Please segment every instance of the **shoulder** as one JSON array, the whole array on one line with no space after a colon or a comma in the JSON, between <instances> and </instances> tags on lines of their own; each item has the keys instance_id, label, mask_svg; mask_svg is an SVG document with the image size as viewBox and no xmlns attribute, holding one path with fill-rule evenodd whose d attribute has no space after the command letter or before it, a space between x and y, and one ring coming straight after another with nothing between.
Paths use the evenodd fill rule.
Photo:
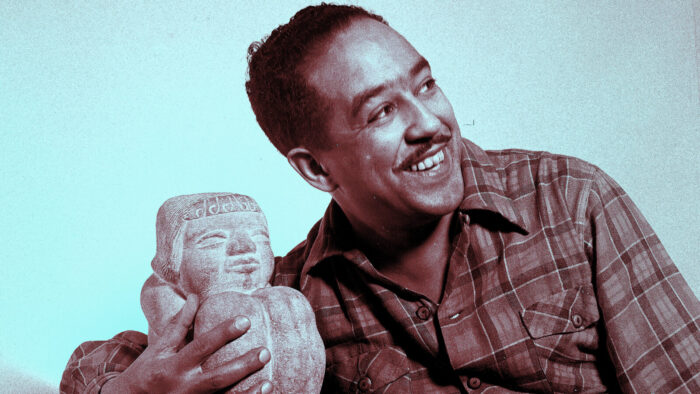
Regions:
<instances>
[{"instance_id":1,"label":"shoulder","mask_svg":"<svg viewBox=\"0 0 700 394\"><path fill-rule=\"evenodd\" d=\"M555 193L567 199L578 198L588 194L593 184L604 175L598 167L584 160L571 156L541 151L532 151L520 149L506 149L485 151L501 177L505 189L511 198L516 199L531 193Z\"/></svg>"},{"instance_id":2,"label":"shoulder","mask_svg":"<svg viewBox=\"0 0 700 394\"><path fill-rule=\"evenodd\" d=\"M506 176L513 176L522 175L524 180L527 176L531 176L534 182L541 181L552 181L563 178L571 177L583 180L593 180L599 170L596 166L584 160L571 156L552 153L544 151L534 151L519 149L507 149L503 150L491 150L485 151L498 170L504 172Z\"/></svg>"},{"instance_id":3,"label":"shoulder","mask_svg":"<svg viewBox=\"0 0 700 394\"><path fill-rule=\"evenodd\" d=\"M308 257L310 248L314 241L317 237L320 224L319 220L309 232L306 239L301 242L284 256L275 258L275 268L272 281L273 286L286 286L299 289L299 279L302 268Z\"/></svg>"},{"instance_id":4,"label":"shoulder","mask_svg":"<svg viewBox=\"0 0 700 394\"><path fill-rule=\"evenodd\" d=\"M604 185L616 185L614 181L598 167L582 159L566 155L547 152L518 149L507 149L505 150L490 150L485 152L500 178L506 195L514 201L519 210L536 209L542 212L566 213L577 221L581 221ZM617 194L624 194L622 190L616 187Z\"/></svg>"}]
</instances>

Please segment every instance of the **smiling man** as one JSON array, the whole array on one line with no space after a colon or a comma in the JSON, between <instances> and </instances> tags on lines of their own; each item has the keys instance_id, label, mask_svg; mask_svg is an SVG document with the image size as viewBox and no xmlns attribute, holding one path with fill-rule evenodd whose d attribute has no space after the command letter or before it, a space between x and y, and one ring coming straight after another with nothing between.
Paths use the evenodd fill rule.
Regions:
<instances>
[{"instance_id":1,"label":"smiling man","mask_svg":"<svg viewBox=\"0 0 700 394\"><path fill-rule=\"evenodd\" d=\"M622 189L597 167L571 157L522 150L484 151L462 137L449 102L435 82L428 62L399 34L378 17L358 7L323 5L305 8L251 49L247 90L259 124L276 147L309 184L332 195L329 209L300 245L276 262L273 284L298 288L311 302L326 349L327 363L324 388L331 392L469 392L492 388L517 391L558 392L600 391L693 392L700 390L700 305L649 226ZM181 343L197 308L191 299L171 325L178 334L146 348L142 338L121 334L111 341L83 344L70 359L61 388L66 391L103 387L103 391L159 391L158 379L176 379L183 392L225 387L261 367L266 360L253 354L244 356L209 380L199 366L210 353L243 333L246 327L222 326L183 347Z\"/></svg>"},{"instance_id":2,"label":"smiling man","mask_svg":"<svg viewBox=\"0 0 700 394\"><path fill-rule=\"evenodd\" d=\"M374 19L361 18L310 50L306 61L300 64L299 71L324 104L333 110L327 112L323 143L296 147L284 153L298 173L314 187L330 193L348 221L359 247L383 274L403 282L404 287L422 292L435 302L439 301L447 259L450 252L448 232L452 214L462 200L464 185L461 172L460 131L449 102L435 83L428 62L401 36L386 25Z\"/></svg>"}]
</instances>

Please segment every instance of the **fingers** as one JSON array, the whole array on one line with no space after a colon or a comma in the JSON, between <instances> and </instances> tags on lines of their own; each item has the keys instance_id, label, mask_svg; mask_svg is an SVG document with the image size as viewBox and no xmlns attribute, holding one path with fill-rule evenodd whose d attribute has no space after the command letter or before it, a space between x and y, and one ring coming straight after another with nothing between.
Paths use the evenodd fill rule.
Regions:
<instances>
[{"instance_id":1,"label":"fingers","mask_svg":"<svg viewBox=\"0 0 700 394\"><path fill-rule=\"evenodd\" d=\"M228 387L237 384L239 381L263 368L270 360L271 354L265 347L252 350L228 363L211 370L203 372L201 381L197 388L203 390L216 390ZM268 391L252 391L257 392L270 393L273 385L269 382L263 382L257 387Z\"/></svg>"},{"instance_id":2,"label":"fingers","mask_svg":"<svg viewBox=\"0 0 700 394\"><path fill-rule=\"evenodd\" d=\"M198 301L197 296L192 294L187 299L181 310L176 314L163 331L164 332L157 344L160 348L177 348L184 340L194 320L198 306Z\"/></svg>"},{"instance_id":3,"label":"fingers","mask_svg":"<svg viewBox=\"0 0 700 394\"><path fill-rule=\"evenodd\" d=\"M200 335L178 352L177 356L190 365L197 365L201 363L211 355L229 342L243 335L250 327L250 322L247 317L239 316L234 319L224 322L204 334Z\"/></svg>"},{"instance_id":4,"label":"fingers","mask_svg":"<svg viewBox=\"0 0 700 394\"><path fill-rule=\"evenodd\" d=\"M273 386L271 382L267 381L264 381L259 384L250 388L250 389L241 392L241 394L269 394L273 392Z\"/></svg>"}]
</instances>

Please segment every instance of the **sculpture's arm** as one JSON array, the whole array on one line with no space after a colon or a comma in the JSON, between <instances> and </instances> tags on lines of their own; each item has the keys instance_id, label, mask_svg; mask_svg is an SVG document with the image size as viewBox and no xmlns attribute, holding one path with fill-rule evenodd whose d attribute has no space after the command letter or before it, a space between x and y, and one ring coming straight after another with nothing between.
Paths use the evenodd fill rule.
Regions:
<instances>
[{"instance_id":1,"label":"sculpture's arm","mask_svg":"<svg viewBox=\"0 0 700 394\"><path fill-rule=\"evenodd\" d=\"M142 288L140 298L141 307L148 322L148 343L153 344L163 335L165 328L172 318L181 310L185 303L185 295L177 288L172 284L154 273L145 282Z\"/></svg>"},{"instance_id":2,"label":"sculpture's arm","mask_svg":"<svg viewBox=\"0 0 700 394\"><path fill-rule=\"evenodd\" d=\"M252 295L261 301L265 306L270 318L269 326L271 339L269 343L273 356L271 363L273 373L272 380L276 387L295 393L315 393L320 392L325 372L325 347L316 326L315 315L309 302L302 293L292 288L284 286L273 286L256 290Z\"/></svg>"}]
</instances>

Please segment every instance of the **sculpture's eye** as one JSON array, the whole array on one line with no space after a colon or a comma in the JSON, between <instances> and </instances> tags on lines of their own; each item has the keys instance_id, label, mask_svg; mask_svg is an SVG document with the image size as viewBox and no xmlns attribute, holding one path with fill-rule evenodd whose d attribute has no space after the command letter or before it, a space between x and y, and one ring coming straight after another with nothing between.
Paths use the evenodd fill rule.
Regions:
<instances>
[{"instance_id":1,"label":"sculpture's eye","mask_svg":"<svg viewBox=\"0 0 700 394\"><path fill-rule=\"evenodd\" d=\"M256 242L266 243L269 244L270 242L269 234L268 233L265 229L261 228L262 229L257 229L251 233L250 232L251 238L252 238L256 240Z\"/></svg>"},{"instance_id":2,"label":"sculpture's eye","mask_svg":"<svg viewBox=\"0 0 700 394\"><path fill-rule=\"evenodd\" d=\"M204 236L199 237L195 244L196 247L199 248L209 247L219 245L225 243L227 239L226 234L222 232L212 232L214 233L209 233L202 235Z\"/></svg>"}]
</instances>

